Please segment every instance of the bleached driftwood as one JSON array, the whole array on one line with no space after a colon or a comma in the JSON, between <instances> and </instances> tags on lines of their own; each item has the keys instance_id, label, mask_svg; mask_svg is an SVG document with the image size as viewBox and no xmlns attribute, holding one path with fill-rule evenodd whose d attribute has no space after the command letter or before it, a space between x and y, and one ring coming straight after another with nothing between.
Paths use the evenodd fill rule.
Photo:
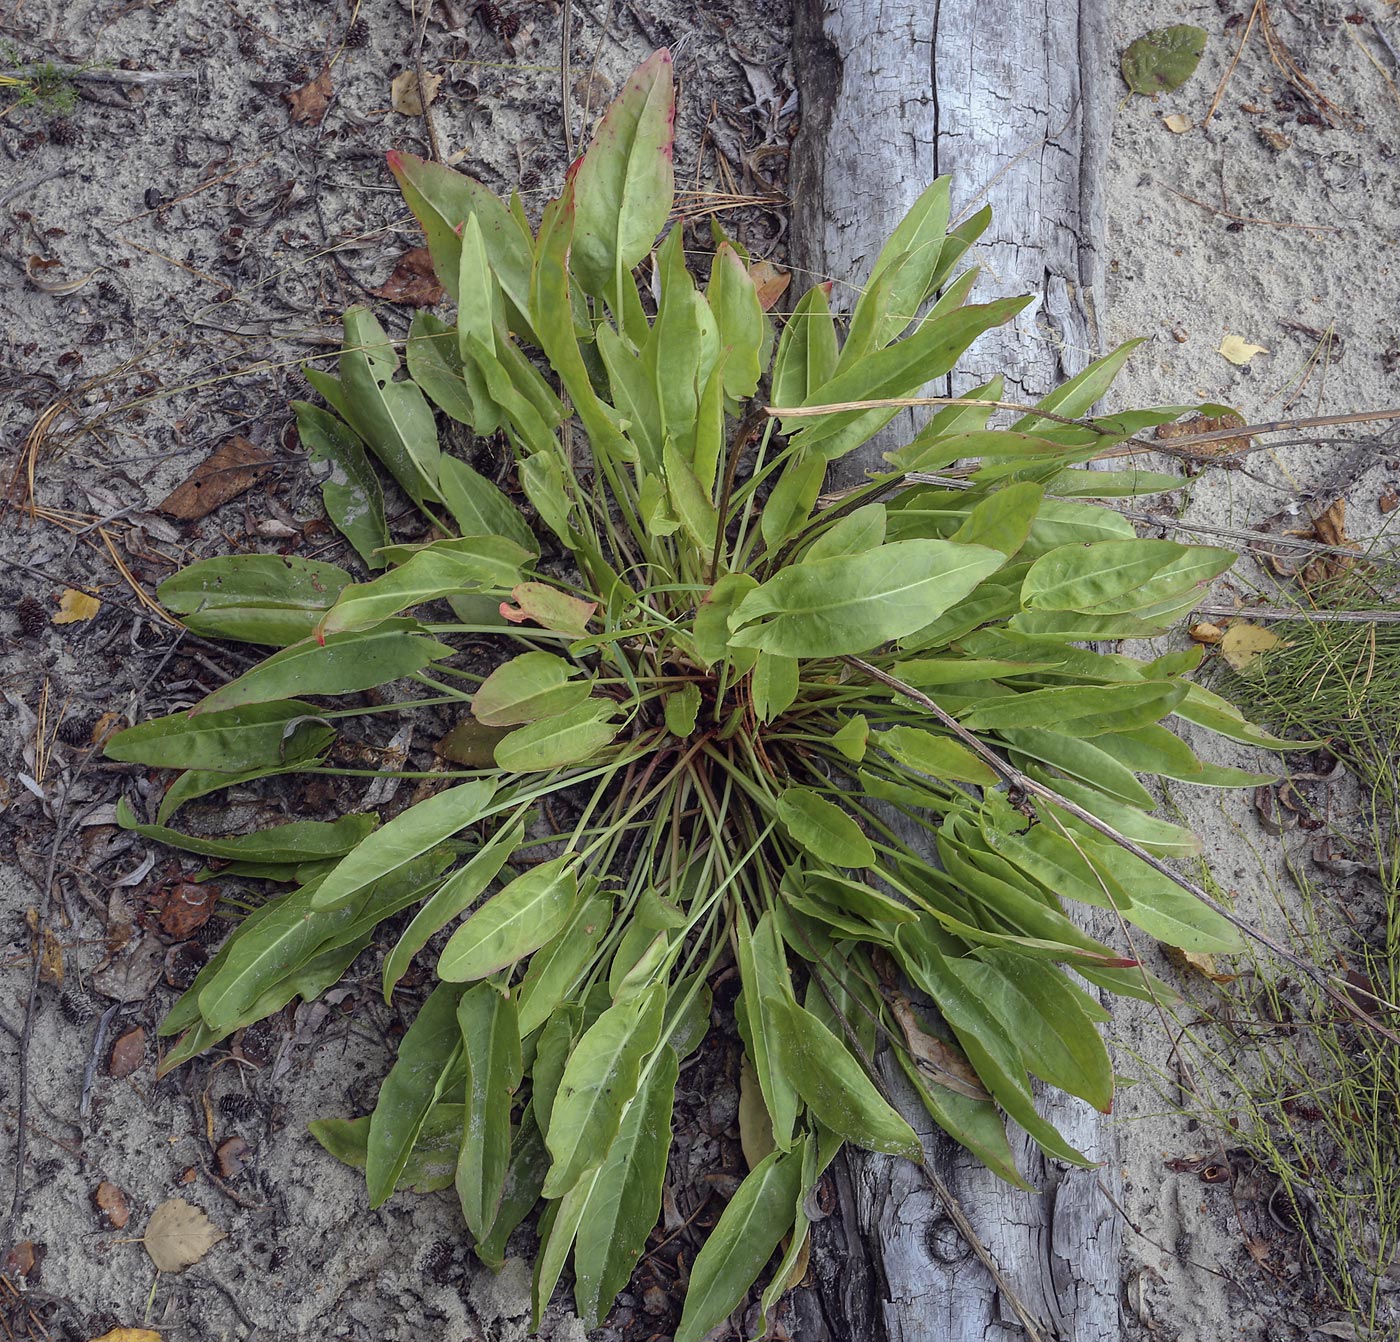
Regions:
<instances>
[{"instance_id":1,"label":"bleached driftwood","mask_svg":"<svg viewBox=\"0 0 1400 1342\"><path fill-rule=\"evenodd\" d=\"M815 276L863 281L885 239L923 188L938 174L952 175L954 217L990 203L995 219L973 259L984 269L974 299L1029 292L1038 298L1012 329L982 338L950 381L960 391L1004 371L1009 399L1039 396L1099 353L1092 303L1101 286L1103 223L1099 189L1111 97L1101 0L825 0L798 0L794 49L803 120L792 168L794 264ZM1015 1312L955 1229L923 1175L907 1163L860 1154L841 1169L839 1211L819 1224L816 1263L821 1307L808 1300L800 1324L803 1342L826 1336L874 1342L1006 1342L1026 1334ZM923 1119L926 1150L1046 1340L1110 1342L1120 1336L1118 1294L1120 1223L1107 1196L1120 1182L1111 1135L1102 1116L1068 1096L1043 1095L1041 1108L1079 1149L1107 1163L1099 1170L1069 1170L1042 1159L1028 1139L1013 1140L1023 1172L1042 1191L1032 1196L1005 1186ZM891 442L906 441L911 424L899 421L842 468L848 481L879 465L879 453Z\"/></svg>"}]
</instances>

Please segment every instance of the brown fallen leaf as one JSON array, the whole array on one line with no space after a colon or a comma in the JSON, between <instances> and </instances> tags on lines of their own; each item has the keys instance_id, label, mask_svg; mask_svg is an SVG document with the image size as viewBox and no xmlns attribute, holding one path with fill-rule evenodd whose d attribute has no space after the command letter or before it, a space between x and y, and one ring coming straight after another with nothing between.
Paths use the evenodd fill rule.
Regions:
<instances>
[{"instance_id":1,"label":"brown fallen leaf","mask_svg":"<svg viewBox=\"0 0 1400 1342\"><path fill-rule=\"evenodd\" d=\"M1221 642L1224 636L1224 631L1217 625L1207 622L1201 622L1188 627L1188 634L1193 641L1204 644L1217 644Z\"/></svg>"},{"instance_id":2,"label":"brown fallen leaf","mask_svg":"<svg viewBox=\"0 0 1400 1342\"><path fill-rule=\"evenodd\" d=\"M904 1034L908 1048L921 1074L935 1084L974 1099L989 1100L990 1096L972 1067L959 1050L923 1030L908 999L897 993L889 996L889 1004Z\"/></svg>"},{"instance_id":3,"label":"brown fallen leaf","mask_svg":"<svg viewBox=\"0 0 1400 1342\"><path fill-rule=\"evenodd\" d=\"M33 939L33 948L40 958L40 980L60 987L63 983L65 969L62 945L51 929L46 926L40 930L40 918L38 910L32 906L25 912L25 920Z\"/></svg>"},{"instance_id":4,"label":"brown fallen leaf","mask_svg":"<svg viewBox=\"0 0 1400 1342\"><path fill-rule=\"evenodd\" d=\"M1183 421L1158 426L1153 435L1158 440L1168 442L1176 439L1244 427L1246 421L1238 414L1228 413L1220 416L1197 415ZM1191 445L1189 450L1202 456L1231 455L1247 450L1252 442L1249 436L1243 436Z\"/></svg>"},{"instance_id":5,"label":"brown fallen leaf","mask_svg":"<svg viewBox=\"0 0 1400 1342\"><path fill-rule=\"evenodd\" d=\"M219 897L219 888L208 884L202 885L189 882L181 882L157 894L160 905L158 920L161 930L176 940L184 940L190 937L209 920Z\"/></svg>"},{"instance_id":6,"label":"brown fallen leaf","mask_svg":"<svg viewBox=\"0 0 1400 1342\"><path fill-rule=\"evenodd\" d=\"M37 1282L41 1266L46 1253L46 1245L25 1239L16 1243L4 1255L3 1266L6 1275L25 1277L31 1285Z\"/></svg>"},{"instance_id":7,"label":"brown fallen leaf","mask_svg":"<svg viewBox=\"0 0 1400 1342\"><path fill-rule=\"evenodd\" d=\"M387 281L378 288L368 291L373 295L399 305L417 308L431 307L442 301L446 291L436 278L429 250L424 247L414 247L401 256Z\"/></svg>"},{"instance_id":8,"label":"brown fallen leaf","mask_svg":"<svg viewBox=\"0 0 1400 1342\"><path fill-rule=\"evenodd\" d=\"M406 116L421 116L425 105L420 96L419 83L416 71L411 69L402 72L394 78L391 84L391 105L394 111ZM435 101L444 76L425 72L422 79L422 91L429 106Z\"/></svg>"},{"instance_id":9,"label":"brown fallen leaf","mask_svg":"<svg viewBox=\"0 0 1400 1342\"><path fill-rule=\"evenodd\" d=\"M1184 972L1195 973L1216 983L1225 984L1236 981L1237 975L1218 971L1213 956L1207 953L1185 951L1172 946L1164 946L1168 961Z\"/></svg>"},{"instance_id":10,"label":"brown fallen leaf","mask_svg":"<svg viewBox=\"0 0 1400 1342\"><path fill-rule=\"evenodd\" d=\"M780 269L767 260L759 260L748 266L748 273L755 286L761 307L765 312L770 311L790 285L792 273Z\"/></svg>"},{"instance_id":11,"label":"brown fallen leaf","mask_svg":"<svg viewBox=\"0 0 1400 1342\"><path fill-rule=\"evenodd\" d=\"M161 1342L161 1337L159 1333L150 1329L119 1326L92 1340L92 1342Z\"/></svg>"},{"instance_id":12,"label":"brown fallen leaf","mask_svg":"<svg viewBox=\"0 0 1400 1342\"><path fill-rule=\"evenodd\" d=\"M146 1050L146 1037L144 1028L140 1026L133 1026L118 1037L112 1046L108 1066L108 1074L115 1079L122 1079L135 1073L144 1062Z\"/></svg>"},{"instance_id":13,"label":"brown fallen leaf","mask_svg":"<svg viewBox=\"0 0 1400 1342\"><path fill-rule=\"evenodd\" d=\"M65 589L59 600L59 612L51 618L54 625L63 625L87 621L93 619L102 607L98 599L87 594L73 589Z\"/></svg>"},{"instance_id":14,"label":"brown fallen leaf","mask_svg":"<svg viewBox=\"0 0 1400 1342\"><path fill-rule=\"evenodd\" d=\"M130 1209L128 1200L123 1190L115 1184L104 1180L93 1191L91 1196L93 1204L104 1227L115 1229L123 1229L130 1219Z\"/></svg>"},{"instance_id":15,"label":"brown fallen leaf","mask_svg":"<svg viewBox=\"0 0 1400 1342\"><path fill-rule=\"evenodd\" d=\"M291 120L296 123L313 127L319 126L327 111L333 90L330 68L326 67L312 81L297 89L282 95L285 102L289 105Z\"/></svg>"},{"instance_id":16,"label":"brown fallen leaf","mask_svg":"<svg viewBox=\"0 0 1400 1342\"><path fill-rule=\"evenodd\" d=\"M172 1198L159 1205L150 1217L142 1243L158 1271L167 1272L180 1272L202 1260L214 1245L226 1237L226 1233L213 1224L203 1210L179 1198Z\"/></svg>"},{"instance_id":17,"label":"brown fallen leaf","mask_svg":"<svg viewBox=\"0 0 1400 1342\"><path fill-rule=\"evenodd\" d=\"M92 985L106 997L123 1002L142 1001L162 977L164 949L155 936L146 936L122 946L109 962L95 971L92 976Z\"/></svg>"},{"instance_id":18,"label":"brown fallen leaf","mask_svg":"<svg viewBox=\"0 0 1400 1342\"><path fill-rule=\"evenodd\" d=\"M235 1135L226 1139L217 1149L215 1153L221 1177L225 1179L232 1179L241 1174L251 1151L249 1143L241 1136Z\"/></svg>"},{"instance_id":19,"label":"brown fallen leaf","mask_svg":"<svg viewBox=\"0 0 1400 1342\"><path fill-rule=\"evenodd\" d=\"M220 446L157 506L159 511L184 521L198 520L253 486L271 462L270 457L242 436L235 436Z\"/></svg>"},{"instance_id":20,"label":"brown fallen leaf","mask_svg":"<svg viewBox=\"0 0 1400 1342\"><path fill-rule=\"evenodd\" d=\"M1341 548L1358 549L1357 542L1346 534L1346 498L1339 498L1314 519L1311 535L1318 543ZM1298 580L1304 587L1312 587L1340 579L1355 563L1351 556L1323 554L1314 558L1297 573Z\"/></svg>"},{"instance_id":21,"label":"brown fallen leaf","mask_svg":"<svg viewBox=\"0 0 1400 1342\"><path fill-rule=\"evenodd\" d=\"M1379 511L1384 515L1388 514L1400 507L1400 495L1394 486L1386 486L1378 497L1377 504Z\"/></svg>"}]
</instances>

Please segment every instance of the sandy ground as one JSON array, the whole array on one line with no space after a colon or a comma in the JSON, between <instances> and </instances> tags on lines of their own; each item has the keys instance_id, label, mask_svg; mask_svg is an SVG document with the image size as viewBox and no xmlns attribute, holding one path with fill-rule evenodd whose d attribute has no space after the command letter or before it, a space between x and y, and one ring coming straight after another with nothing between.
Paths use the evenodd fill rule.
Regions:
<instances>
[{"instance_id":1,"label":"sandy ground","mask_svg":"<svg viewBox=\"0 0 1400 1342\"><path fill-rule=\"evenodd\" d=\"M389 112L389 85L414 46L410 4L365 4L366 46L342 48L351 13L343 3L194 0L111 8L84 0L21 0L0 17L19 54L199 72L198 80L150 87L91 84L61 130L43 109L13 111L0 126L0 255L8 315L0 337L0 433L8 471L38 414L64 392L74 392L36 469L36 499L53 514L30 523L10 511L0 531L2 741L0 919L8 945L0 987L0 1028L14 1036L23 1023L32 943L25 912L47 908L62 952L66 1011L56 982L40 984L25 1105L27 1152L7 1240L44 1246L24 1303L53 1338L85 1338L146 1320L168 1338L523 1338L529 1267L517 1258L497 1280L471 1268L450 1198L401 1197L371 1216L359 1181L305 1138L309 1118L365 1110L401 1022L373 1004L372 966L332 1002L288 1014L231 1060L199 1063L156 1085L153 1031L181 972L148 906L182 868L107 824L119 789L150 786L61 742L35 756L38 709L88 727L100 713L149 713L192 698L240 663L224 649L173 644L113 567L114 553L148 592L174 565L215 549L319 546L318 503L297 451L282 438L299 362L336 339L335 314L383 283L412 238L379 160L387 147L422 150L420 123ZM1255 420L1352 411L1394 402L1394 249L1400 116L1394 59L1369 22L1400 24L1381 0L1271 6L1280 35L1342 119L1297 96L1255 30L1208 126L1201 125L1244 31L1251 7L1114 1L1116 46L1166 22L1200 22L1212 35L1200 72L1177 93L1120 107L1110 152L1110 288L1100 309L1109 339L1149 336L1118 391L1122 403L1224 400ZM1316 1282L1253 1264L1228 1193L1163 1168L1164 1159L1201 1154L1203 1135L1168 1117L1144 1087L1120 1105L1131 1234L1123 1297L1129 1336L1190 1342L1301 1337L1322 1321ZM785 13L773 6L597 5L574 0L573 134L652 44L681 40L683 166L690 186L756 192L781 162L756 148L783 136ZM498 188L521 178L535 201L565 163L558 67L561 15L551 4L439 7L424 37L424 67L449 76L435 111L441 146ZM1194 482L1187 518L1256 526L1327 475L1340 449L1311 439ZM271 458L258 489L192 527L151 511L198 461L236 432ZM229 1236L195 1269L158 1279L134 1236L156 1204L178 1194L201 1206ZM1252 826L1246 799L1181 794L1219 882L1267 916L1233 825ZM1399 472L1384 448L1346 482L1353 535L1378 527L1377 497ZM100 588L102 613L87 624L21 626L17 603L31 596L49 616L69 583ZM332 92L320 125L294 122L285 96L308 86L330 61ZM0 1168L13 1169L20 1085L9 1063L0 1082ZM148 1032L145 1058L122 1080L108 1075L111 1041L136 1025ZM781 216L752 209L737 224L759 254L780 254ZM123 1189L132 1211L126 1230L103 1223L90 1199L103 1179ZM1160 1022L1124 1016L1118 1028L1159 1065L1167 1054ZM1216 352L1227 333L1268 348L1239 368ZM14 1302L0 1301L16 1337L45 1335ZM131 933L116 974L94 976L124 924ZM233 1173L221 1171L216 1152L233 1136L248 1143ZM577 1324L559 1314L550 1336L576 1335ZM1175 134L1162 118L1180 114L1194 125ZM1307 367L1329 330L1330 354ZM326 798L298 800L313 817Z\"/></svg>"}]
</instances>

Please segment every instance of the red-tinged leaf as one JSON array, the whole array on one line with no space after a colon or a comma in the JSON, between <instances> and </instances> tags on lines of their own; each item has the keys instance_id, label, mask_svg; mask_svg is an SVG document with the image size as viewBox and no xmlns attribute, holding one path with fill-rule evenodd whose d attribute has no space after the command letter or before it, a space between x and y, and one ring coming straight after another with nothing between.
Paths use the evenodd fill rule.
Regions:
<instances>
[{"instance_id":1,"label":"red-tinged leaf","mask_svg":"<svg viewBox=\"0 0 1400 1342\"><path fill-rule=\"evenodd\" d=\"M512 623L521 624L532 621L544 628L581 637L586 633L588 623L597 609L597 604L570 597L545 584L530 582L517 585L511 593L516 604L502 603L500 607L501 616Z\"/></svg>"}]
</instances>

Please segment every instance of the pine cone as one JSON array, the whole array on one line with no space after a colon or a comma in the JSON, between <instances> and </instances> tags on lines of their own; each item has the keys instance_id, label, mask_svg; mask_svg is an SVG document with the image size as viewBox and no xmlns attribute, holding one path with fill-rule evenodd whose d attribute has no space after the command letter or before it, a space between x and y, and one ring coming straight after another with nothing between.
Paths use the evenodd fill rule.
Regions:
<instances>
[{"instance_id":1,"label":"pine cone","mask_svg":"<svg viewBox=\"0 0 1400 1342\"><path fill-rule=\"evenodd\" d=\"M81 715L63 717L57 731L58 740L71 747L83 747L91 744L94 723L90 718Z\"/></svg>"},{"instance_id":2,"label":"pine cone","mask_svg":"<svg viewBox=\"0 0 1400 1342\"><path fill-rule=\"evenodd\" d=\"M65 1020L73 1026L81 1026L87 1024L101 1014L102 1008L98 1000L90 990L78 983L71 983L63 989L59 999L59 1009Z\"/></svg>"},{"instance_id":3,"label":"pine cone","mask_svg":"<svg viewBox=\"0 0 1400 1342\"><path fill-rule=\"evenodd\" d=\"M261 1107L252 1096L242 1093L234 1093L220 1097L218 1103L221 1113L228 1119L235 1121L247 1121L257 1118L261 1112Z\"/></svg>"},{"instance_id":4,"label":"pine cone","mask_svg":"<svg viewBox=\"0 0 1400 1342\"><path fill-rule=\"evenodd\" d=\"M31 595L25 595L16 603L15 612L20 630L24 635L33 638L43 633L48 623L47 614L43 605Z\"/></svg>"},{"instance_id":5,"label":"pine cone","mask_svg":"<svg viewBox=\"0 0 1400 1342\"><path fill-rule=\"evenodd\" d=\"M368 22L360 17L350 24L345 33L344 42L345 47L355 49L363 48L368 45L370 34L370 28Z\"/></svg>"},{"instance_id":6,"label":"pine cone","mask_svg":"<svg viewBox=\"0 0 1400 1342\"><path fill-rule=\"evenodd\" d=\"M78 142L79 134L77 129L68 118L59 118L49 123L47 130L48 139L50 143L62 147L72 146Z\"/></svg>"}]
</instances>

